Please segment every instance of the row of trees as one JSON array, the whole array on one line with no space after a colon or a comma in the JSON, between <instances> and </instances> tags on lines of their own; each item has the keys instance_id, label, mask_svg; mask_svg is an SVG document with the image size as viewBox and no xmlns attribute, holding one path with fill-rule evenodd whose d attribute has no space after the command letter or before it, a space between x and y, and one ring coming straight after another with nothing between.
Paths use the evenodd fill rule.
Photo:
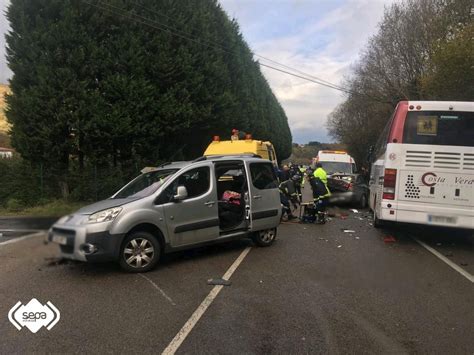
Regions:
<instances>
[{"instance_id":1,"label":"row of trees","mask_svg":"<svg viewBox=\"0 0 474 355\"><path fill-rule=\"evenodd\" d=\"M7 98L8 105L7 118L12 125L11 134L13 147L34 166L43 165L56 176L55 186L60 186L64 197L72 187L68 180L71 171L94 171L98 167L121 171L126 178L137 173L136 168L171 160L191 159L201 155L213 135L229 136L233 127L252 133L256 138L273 141L279 157L284 158L291 154L291 135L285 113L269 87L241 34L235 20L230 20L216 0L111 0L107 1L85 0L39 0L35 1L12 1L7 12L12 31L7 35L7 61L14 74L10 82L12 94Z\"/></svg>"},{"instance_id":2,"label":"row of trees","mask_svg":"<svg viewBox=\"0 0 474 355\"><path fill-rule=\"evenodd\" d=\"M376 35L371 38L352 74L344 84L350 91L345 101L336 108L329 117L327 124L331 136L348 146L351 153L360 162L366 161L368 147L374 144L396 105L401 100L474 100L474 71L472 66L474 62L474 28L471 17L472 2L468 0L406 0L387 7Z\"/></svg>"}]
</instances>

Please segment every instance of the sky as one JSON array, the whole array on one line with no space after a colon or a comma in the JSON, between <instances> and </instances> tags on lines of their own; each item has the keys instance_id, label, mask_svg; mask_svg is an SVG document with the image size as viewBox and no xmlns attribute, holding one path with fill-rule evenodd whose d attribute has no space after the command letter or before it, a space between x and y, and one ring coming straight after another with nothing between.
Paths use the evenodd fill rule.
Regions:
<instances>
[{"instance_id":1,"label":"sky","mask_svg":"<svg viewBox=\"0 0 474 355\"><path fill-rule=\"evenodd\" d=\"M384 7L394 0L218 0L229 16L237 20L244 37L254 53L273 60L335 84L341 85L344 78L350 74L351 68L364 48L371 35L376 33L378 24L382 19ZM331 142L325 126L327 117L344 98L344 94L336 90L324 87L265 67L261 68L272 89L287 115L294 142L305 143L310 141ZM0 83L6 83L12 74L7 66L5 56L5 34L9 28L5 13L9 0L0 0L0 78ZM262 63L275 65L262 60Z\"/></svg>"}]
</instances>

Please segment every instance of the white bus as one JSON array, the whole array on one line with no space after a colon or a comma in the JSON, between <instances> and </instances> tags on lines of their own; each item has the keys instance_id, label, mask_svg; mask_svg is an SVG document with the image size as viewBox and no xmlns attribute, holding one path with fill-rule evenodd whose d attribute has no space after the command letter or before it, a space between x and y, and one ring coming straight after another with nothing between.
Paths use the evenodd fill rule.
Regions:
<instances>
[{"instance_id":1,"label":"white bus","mask_svg":"<svg viewBox=\"0 0 474 355\"><path fill-rule=\"evenodd\" d=\"M379 227L386 221L474 229L474 102L408 101L402 101L397 106L392 116L373 150L373 161L370 178L370 194L369 203L374 215L374 226Z\"/></svg>"}]
</instances>

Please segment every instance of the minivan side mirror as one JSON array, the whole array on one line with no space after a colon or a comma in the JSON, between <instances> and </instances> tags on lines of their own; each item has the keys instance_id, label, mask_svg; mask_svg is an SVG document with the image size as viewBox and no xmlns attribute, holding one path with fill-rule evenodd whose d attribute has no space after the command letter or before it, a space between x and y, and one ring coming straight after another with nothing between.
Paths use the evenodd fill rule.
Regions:
<instances>
[{"instance_id":1,"label":"minivan side mirror","mask_svg":"<svg viewBox=\"0 0 474 355\"><path fill-rule=\"evenodd\" d=\"M174 201L181 201L187 198L188 197L188 193L186 187L184 186L178 186L177 189L176 193L173 198Z\"/></svg>"}]
</instances>

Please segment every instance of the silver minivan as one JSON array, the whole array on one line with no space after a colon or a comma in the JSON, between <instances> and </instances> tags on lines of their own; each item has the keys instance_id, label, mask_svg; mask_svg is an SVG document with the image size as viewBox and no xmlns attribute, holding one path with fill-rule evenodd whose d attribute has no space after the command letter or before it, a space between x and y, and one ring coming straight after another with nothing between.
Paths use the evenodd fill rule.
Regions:
<instances>
[{"instance_id":1,"label":"silver minivan","mask_svg":"<svg viewBox=\"0 0 474 355\"><path fill-rule=\"evenodd\" d=\"M62 217L49 229L48 240L59 245L62 257L84 261L118 261L123 269L130 272L146 272L155 266L163 253L239 238L251 237L258 246L269 246L274 242L281 215L281 206L277 179L272 162L260 158L247 156L220 156L216 157L203 157L191 162L178 162L166 164L143 173L126 185L110 198L82 208L73 214Z\"/></svg>"}]
</instances>

